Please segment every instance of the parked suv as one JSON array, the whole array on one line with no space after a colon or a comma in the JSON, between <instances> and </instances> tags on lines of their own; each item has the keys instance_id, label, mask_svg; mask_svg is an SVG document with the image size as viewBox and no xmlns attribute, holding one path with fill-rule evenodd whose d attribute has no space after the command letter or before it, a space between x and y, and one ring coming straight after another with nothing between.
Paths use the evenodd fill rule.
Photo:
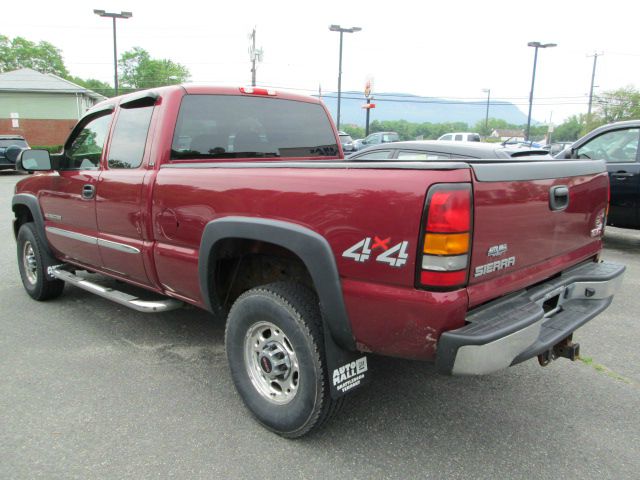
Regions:
<instances>
[{"instance_id":1,"label":"parked suv","mask_svg":"<svg viewBox=\"0 0 640 480\"><path fill-rule=\"evenodd\" d=\"M29 146L24 138L24 137L16 135L0 135L0 170L15 169L15 163L19 153L24 149L29 148Z\"/></svg>"},{"instance_id":2,"label":"parked suv","mask_svg":"<svg viewBox=\"0 0 640 480\"><path fill-rule=\"evenodd\" d=\"M377 132L369 135L364 139L360 140L356 140L355 145L355 150L359 150L366 147L383 143L389 143L399 141L399 134L396 132Z\"/></svg>"},{"instance_id":3,"label":"parked suv","mask_svg":"<svg viewBox=\"0 0 640 480\"><path fill-rule=\"evenodd\" d=\"M343 151L344 152L351 152L355 151L354 142L354 141L348 133L341 131L338 132Z\"/></svg>"},{"instance_id":4,"label":"parked suv","mask_svg":"<svg viewBox=\"0 0 640 480\"><path fill-rule=\"evenodd\" d=\"M462 141L479 142L481 141L479 133L467 132L457 132L455 133L451 133L445 134L438 138L439 141Z\"/></svg>"}]
</instances>

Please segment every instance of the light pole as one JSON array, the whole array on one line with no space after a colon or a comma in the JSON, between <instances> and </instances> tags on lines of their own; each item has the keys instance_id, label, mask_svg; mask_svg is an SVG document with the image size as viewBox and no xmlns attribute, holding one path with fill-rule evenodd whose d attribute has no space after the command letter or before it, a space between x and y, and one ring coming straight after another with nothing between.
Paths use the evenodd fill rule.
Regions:
<instances>
[{"instance_id":1,"label":"light pole","mask_svg":"<svg viewBox=\"0 0 640 480\"><path fill-rule=\"evenodd\" d=\"M530 47L534 47L535 49L533 70L531 87L529 99L529 107L527 125L525 141L529 141L532 109L532 105L536 72L538 51L539 48L552 48L558 45L554 43L543 44L539 42L529 42L528 45Z\"/></svg>"},{"instance_id":2,"label":"light pole","mask_svg":"<svg viewBox=\"0 0 640 480\"><path fill-rule=\"evenodd\" d=\"M342 55L343 37L343 33L352 33L356 32L361 31L360 27L343 28L338 25L330 25L329 30L341 33L340 34L339 61L338 88L337 111L337 128L339 131L340 125L340 116L341 94L341 86L342 64Z\"/></svg>"},{"instance_id":3,"label":"light pole","mask_svg":"<svg viewBox=\"0 0 640 480\"><path fill-rule=\"evenodd\" d=\"M116 29L116 19L127 19L132 17L132 12L109 13L104 10L100 10L94 9L94 13L99 16L104 17L112 18L113 26L113 36L114 58L114 86L115 96L119 95L118 94L118 81L117 58L117 52Z\"/></svg>"},{"instance_id":4,"label":"light pole","mask_svg":"<svg viewBox=\"0 0 640 480\"><path fill-rule=\"evenodd\" d=\"M490 96L491 90L489 89L483 89L482 91L487 94L486 112L485 117L485 133L488 129L489 107L490 105Z\"/></svg>"}]
</instances>

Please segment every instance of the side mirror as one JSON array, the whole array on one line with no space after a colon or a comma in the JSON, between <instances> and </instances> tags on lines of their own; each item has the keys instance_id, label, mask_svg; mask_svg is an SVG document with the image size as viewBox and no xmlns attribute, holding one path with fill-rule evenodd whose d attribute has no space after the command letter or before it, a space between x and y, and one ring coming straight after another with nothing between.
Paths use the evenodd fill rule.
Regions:
<instances>
[{"instance_id":1,"label":"side mirror","mask_svg":"<svg viewBox=\"0 0 640 480\"><path fill-rule=\"evenodd\" d=\"M25 149L19 155L16 163L16 167L18 170L29 171L48 171L52 170L52 166L50 154L47 150L39 150Z\"/></svg>"}]
</instances>

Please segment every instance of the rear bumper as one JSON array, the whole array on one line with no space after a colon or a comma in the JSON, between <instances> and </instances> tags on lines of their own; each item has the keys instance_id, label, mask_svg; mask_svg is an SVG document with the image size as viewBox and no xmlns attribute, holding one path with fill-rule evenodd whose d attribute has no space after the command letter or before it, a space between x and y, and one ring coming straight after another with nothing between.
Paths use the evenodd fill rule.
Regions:
<instances>
[{"instance_id":1,"label":"rear bumper","mask_svg":"<svg viewBox=\"0 0 640 480\"><path fill-rule=\"evenodd\" d=\"M436 360L437 368L443 373L457 375L478 375L491 373L534 357L549 350L608 307L622 280L625 266L606 262L599 263L588 262L564 271L560 276L531 288L497 300L470 312L465 320L469 323L461 328L443 333L438 342Z\"/></svg>"}]
</instances>

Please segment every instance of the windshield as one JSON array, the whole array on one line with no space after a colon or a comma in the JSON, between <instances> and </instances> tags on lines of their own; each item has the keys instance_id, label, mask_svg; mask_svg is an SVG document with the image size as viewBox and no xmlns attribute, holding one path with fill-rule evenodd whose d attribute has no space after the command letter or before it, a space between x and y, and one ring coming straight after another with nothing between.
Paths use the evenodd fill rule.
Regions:
<instances>
[{"instance_id":1,"label":"windshield","mask_svg":"<svg viewBox=\"0 0 640 480\"><path fill-rule=\"evenodd\" d=\"M352 137L349 136L351 135L345 134L341 134L340 137L340 141L343 143L352 143L353 141Z\"/></svg>"},{"instance_id":2,"label":"windshield","mask_svg":"<svg viewBox=\"0 0 640 480\"><path fill-rule=\"evenodd\" d=\"M220 95L186 95L182 102L173 140L171 159L200 158L248 158L338 156L338 150L335 135L327 114L320 104L289 100L259 97Z\"/></svg>"},{"instance_id":3,"label":"windshield","mask_svg":"<svg viewBox=\"0 0 640 480\"><path fill-rule=\"evenodd\" d=\"M13 145L22 148L28 148L28 146L25 140L21 139L0 139L0 146L1 148L5 148Z\"/></svg>"}]
</instances>

